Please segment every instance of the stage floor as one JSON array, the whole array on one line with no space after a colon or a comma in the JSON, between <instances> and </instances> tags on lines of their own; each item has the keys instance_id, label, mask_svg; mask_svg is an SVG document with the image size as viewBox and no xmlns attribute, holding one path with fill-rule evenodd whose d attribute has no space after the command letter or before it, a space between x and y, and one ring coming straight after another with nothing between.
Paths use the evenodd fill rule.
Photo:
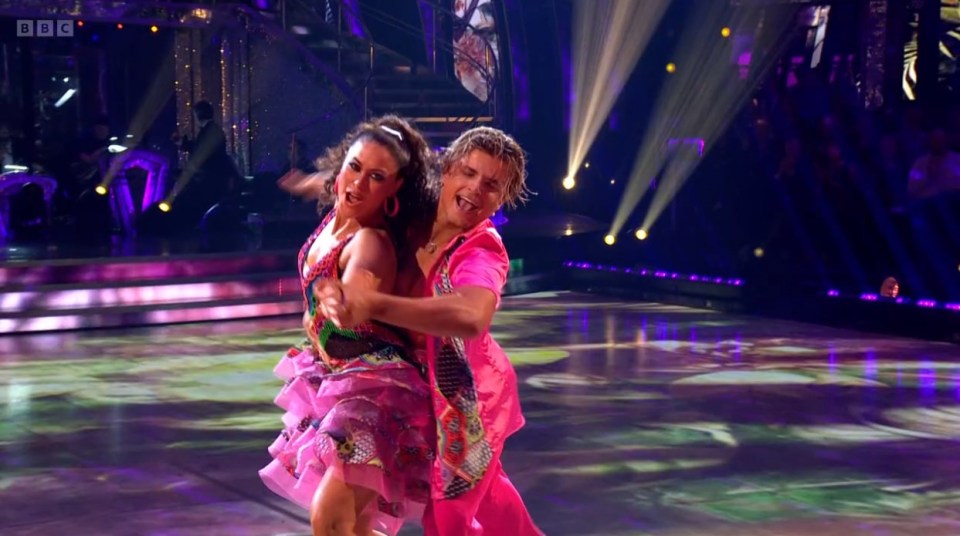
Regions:
<instances>
[{"instance_id":1,"label":"stage floor","mask_svg":"<svg viewBox=\"0 0 960 536\"><path fill-rule=\"evenodd\" d=\"M547 535L913 535L936 536L960 533L960 347L830 329L817 326L570 293L551 293L505 299L494 333L511 355L521 379L527 426L509 442L504 464ZM298 318L126 330L0 337L0 400L4 401L0 433L0 533L7 535L111 534L244 535L308 534L305 513L267 492L256 475L279 428L280 411L271 404L279 387L270 370L290 344L299 341Z\"/></svg>"}]
</instances>

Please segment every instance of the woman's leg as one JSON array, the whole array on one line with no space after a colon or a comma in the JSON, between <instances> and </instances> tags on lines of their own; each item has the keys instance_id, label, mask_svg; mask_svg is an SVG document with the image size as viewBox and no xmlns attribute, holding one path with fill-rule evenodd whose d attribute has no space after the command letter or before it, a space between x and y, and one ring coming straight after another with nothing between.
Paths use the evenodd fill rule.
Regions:
<instances>
[{"instance_id":1,"label":"woman's leg","mask_svg":"<svg viewBox=\"0 0 960 536\"><path fill-rule=\"evenodd\" d=\"M376 496L376 492L370 489L354 487L348 484L332 471L327 470L312 500L310 512L311 525L314 536L371 536L372 532L369 520L363 514L365 509Z\"/></svg>"}]
</instances>

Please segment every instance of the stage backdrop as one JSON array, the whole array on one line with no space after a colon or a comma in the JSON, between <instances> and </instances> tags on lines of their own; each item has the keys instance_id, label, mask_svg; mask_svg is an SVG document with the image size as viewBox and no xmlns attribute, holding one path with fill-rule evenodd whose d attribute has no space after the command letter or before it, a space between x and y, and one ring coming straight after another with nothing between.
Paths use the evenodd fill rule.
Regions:
<instances>
[{"instance_id":1,"label":"stage backdrop","mask_svg":"<svg viewBox=\"0 0 960 536\"><path fill-rule=\"evenodd\" d=\"M201 99L210 101L219 111L218 117L228 141L228 147L242 174L252 174L279 171L287 164L288 150L293 133L305 143L309 157L317 156L324 148L333 143L363 117L356 95L337 83L330 67L321 63L288 32L247 20L243 25L224 25L209 29L180 29L175 39L176 86L178 126L182 132L194 127L189 105Z\"/></svg>"}]
</instances>

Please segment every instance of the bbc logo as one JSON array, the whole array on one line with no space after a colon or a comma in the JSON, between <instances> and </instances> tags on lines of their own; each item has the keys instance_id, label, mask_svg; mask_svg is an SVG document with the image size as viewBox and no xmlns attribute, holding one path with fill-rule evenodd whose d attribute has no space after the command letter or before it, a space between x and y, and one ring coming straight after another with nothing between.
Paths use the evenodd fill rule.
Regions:
<instances>
[{"instance_id":1,"label":"bbc logo","mask_svg":"<svg viewBox=\"0 0 960 536\"><path fill-rule=\"evenodd\" d=\"M74 37L74 20L16 20L17 27L16 34L19 37Z\"/></svg>"}]
</instances>

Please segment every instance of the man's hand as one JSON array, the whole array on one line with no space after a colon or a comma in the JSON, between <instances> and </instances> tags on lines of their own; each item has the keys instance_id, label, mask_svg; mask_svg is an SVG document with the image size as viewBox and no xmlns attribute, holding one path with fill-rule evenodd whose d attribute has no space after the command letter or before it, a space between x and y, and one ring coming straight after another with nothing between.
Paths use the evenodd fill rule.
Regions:
<instances>
[{"instance_id":1,"label":"man's hand","mask_svg":"<svg viewBox=\"0 0 960 536\"><path fill-rule=\"evenodd\" d=\"M318 281L314 288L314 296L317 301L321 314L339 328L348 329L372 319L372 302L377 288L375 279L368 284L346 284L333 280Z\"/></svg>"}]
</instances>

